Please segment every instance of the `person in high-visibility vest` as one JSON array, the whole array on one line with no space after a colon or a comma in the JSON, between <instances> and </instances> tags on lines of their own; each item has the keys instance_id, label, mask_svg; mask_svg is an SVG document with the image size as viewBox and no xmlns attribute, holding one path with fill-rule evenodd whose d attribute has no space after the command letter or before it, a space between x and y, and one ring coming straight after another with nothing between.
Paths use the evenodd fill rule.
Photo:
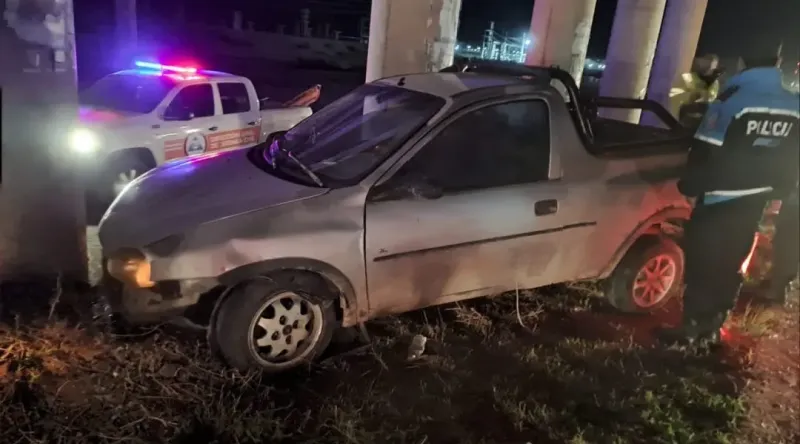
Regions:
<instances>
[{"instance_id":1,"label":"person in high-visibility vest","mask_svg":"<svg viewBox=\"0 0 800 444\"><path fill-rule=\"evenodd\" d=\"M695 58L691 71L681 75L677 83L670 91L670 111L682 123L694 130L700 123L709 103L715 100L719 92L720 84L718 80L722 73L719 63L719 58L713 54Z\"/></svg>"}]
</instances>

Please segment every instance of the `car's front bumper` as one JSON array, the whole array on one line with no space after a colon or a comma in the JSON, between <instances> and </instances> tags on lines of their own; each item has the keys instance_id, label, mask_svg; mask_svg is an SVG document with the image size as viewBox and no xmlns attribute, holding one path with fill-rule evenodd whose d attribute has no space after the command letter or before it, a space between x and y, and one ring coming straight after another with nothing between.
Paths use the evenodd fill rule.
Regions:
<instances>
[{"instance_id":1,"label":"car's front bumper","mask_svg":"<svg viewBox=\"0 0 800 444\"><path fill-rule=\"evenodd\" d=\"M160 323L185 315L187 310L197 305L200 301L202 296L209 293L218 287L218 282L214 279L204 279L180 281L170 281L160 282L151 288L138 288L122 283L105 272L99 286L101 293L109 304L112 313L119 314L128 322L134 324Z\"/></svg>"}]
</instances>

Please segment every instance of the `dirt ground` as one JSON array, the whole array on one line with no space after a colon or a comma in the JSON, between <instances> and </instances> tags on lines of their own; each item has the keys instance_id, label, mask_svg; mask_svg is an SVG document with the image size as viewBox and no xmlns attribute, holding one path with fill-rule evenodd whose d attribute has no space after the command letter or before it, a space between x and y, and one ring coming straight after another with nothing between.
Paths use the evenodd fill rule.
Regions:
<instances>
[{"instance_id":1,"label":"dirt ground","mask_svg":"<svg viewBox=\"0 0 800 444\"><path fill-rule=\"evenodd\" d=\"M636 317L613 314L591 289L561 286L420 311L371 323L372 344L335 355L310 368L276 377L237 373L214 362L200 339L159 329L137 337L113 337L94 326L74 327L52 320L37 327L0 326L0 443L407 443L791 443L800 439L798 378L800 371L798 304L786 310L742 309L731 323L724 349L710 353L653 346L648 330L662 321L674 320L675 308L658 317ZM407 361L407 345L416 333L429 338L425 354L417 361Z\"/></svg>"}]
</instances>

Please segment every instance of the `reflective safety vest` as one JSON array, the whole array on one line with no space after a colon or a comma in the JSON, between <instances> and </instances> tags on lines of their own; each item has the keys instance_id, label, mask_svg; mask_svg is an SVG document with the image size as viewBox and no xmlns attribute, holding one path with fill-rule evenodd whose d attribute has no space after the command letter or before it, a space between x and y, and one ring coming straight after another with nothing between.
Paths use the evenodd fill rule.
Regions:
<instances>
[{"instance_id":1,"label":"reflective safety vest","mask_svg":"<svg viewBox=\"0 0 800 444\"><path fill-rule=\"evenodd\" d=\"M698 103L709 103L715 100L719 92L720 83L717 79L709 85L696 73L690 72L681 75L676 85L670 90L670 107L669 111L675 116L681 116L681 108L687 105Z\"/></svg>"}]
</instances>

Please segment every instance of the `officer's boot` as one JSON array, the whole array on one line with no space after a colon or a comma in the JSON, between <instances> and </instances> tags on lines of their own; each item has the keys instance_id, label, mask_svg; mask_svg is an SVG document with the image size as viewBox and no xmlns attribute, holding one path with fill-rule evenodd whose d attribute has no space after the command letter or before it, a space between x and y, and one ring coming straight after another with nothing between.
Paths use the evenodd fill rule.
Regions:
<instances>
[{"instance_id":1,"label":"officer's boot","mask_svg":"<svg viewBox=\"0 0 800 444\"><path fill-rule=\"evenodd\" d=\"M689 316L684 313L684 321L681 326L670 328L659 328L654 333L657 340L665 346L686 346L702 348L714 347L720 343L720 331L728 313L726 313L707 316Z\"/></svg>"}]
</instances>

